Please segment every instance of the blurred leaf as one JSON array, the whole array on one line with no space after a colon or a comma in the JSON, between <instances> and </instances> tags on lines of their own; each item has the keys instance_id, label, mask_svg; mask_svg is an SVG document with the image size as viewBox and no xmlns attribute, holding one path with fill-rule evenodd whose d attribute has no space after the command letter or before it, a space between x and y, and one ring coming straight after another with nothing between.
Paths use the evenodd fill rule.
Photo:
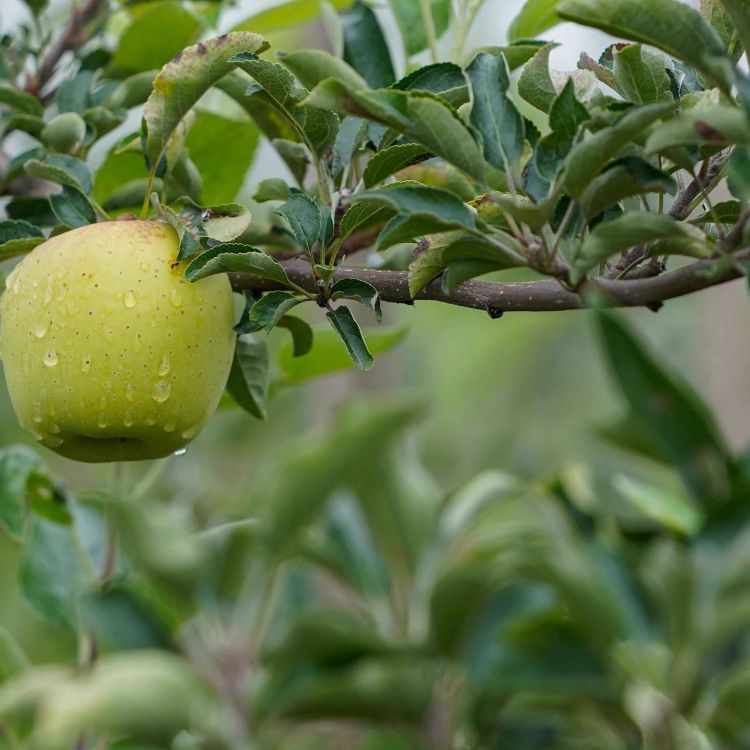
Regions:
<instances>
[{"instance_id":1,"label":"blurred leaf","mask_svg":"<svg viewBox=\"0 0 750 750\"><path fill-rule=\"evenodd\" d=\"M735 27L735 32L741 41L746 52L750 52L750 7L742 0L720 0Z\"/></svg>"},{"instance_id":2,"label":"blurred leaf","mask_svg":"<svg viewBox=\"0 0 750 750\"><path fill-rule=\"evenodd\" d=\"M738 36L735 31L735 26L733 20L727 12L721 0L701 0L700 7L701 15L705 18L721 39L733 63L737 63L742 53L742 47Z\"/></svg>"},{"instance_id":3,"label":"blurred leaf","mask_svg":"<svg viewBox=\"0 0 750 750\"><path fill-rule=\"evenodd\" d=\"M290 333L292 338L293 354L294 357L300 357L306 355L310 350L313 344L314 338L313 328L305 321L295 316L285 315L277 323L278 327L286 328Z\"/></svg>"},{"instance_id":4,"label":"blurred leaf","mask_svg":"<svg viewBox=\"0 0 750 750\"><path fill-rule=\"evenodd\" d=\"M717 502L726 491L725 485L730 459L724 442L706 406L690 388L664 371L640 345L637 340L614 314L599 313L599 326L612 372L631 407L634 421L659 447L664 456L671 460L696 498L703 503Z\"/></svg>"},{"instance_id":5,"label":"blurred leaf","mask_svg":"<svg viewBox=\"0 0 750 750\"><path fill-rule=\"evenodd\" d=\"M615 77L613 73L612 67L608 67L593 59L586 53L582 51L577 66L579 69L593 72L599 81L612 89L625 99L626 97L625 93L620 89L620 85Z\"/></svg>"},{"instance_id":6,"label":"blurred leaf","mask_svg":"<svg viewBox=\"0 0 750 750\"><path fill-rule=\"evenodd\" d=\"M469 100L467 80L463 70L456 63L444 62L431 64L414 70L398 81L392 87L403 91L414 90L422 90L438 94L450 104L457 107Z\"/></svg>"},{"instance_id":7,"label":"blurred leaf","mask_svg":"<svg viewBox=\"0 0 750 750\"><path fill-rule=\"evenodd\" d=\"M27 486L29 475L40 467L41 461L38 455L28 447L21 445L11 445L0 450L0 523L8 533L14 536L19 536L23 529L23 522L26 514Z\"/></svg>"},{"instance_id":8,"label":"blurred leaf","mask_svg":"<svg viewBox=\"0 0 750 750\"><path fill-rule=\"evenodd\" d=\"M724 55L724 46L718 36L695 9L677 0L564 0L558 6L558 12L562 18L599 29L615 36L655 46L691 65L715 81L728 93L731 87L728 70L723 63Z\"/></svg>"},{"instance_id":9,"label":"blurred leaf","mask_svg":"<svg viewBox=\"0 0 750 750\"><path fill-rule=\"evenodd\" d=\"M102 104L111 109L130 109L146 102L153 89L153 83L158 71L153 69L130 76L121 82L109 93Z\"/></svg>"},{"instance_id":10,"label":"blurred leaf","mask_svg":"<svg viewBox=\"0 0 750 750\"><path fill-rule=\"evenodd\" d=\"M267 48L267 42L258 35L246 32L230 32L230 33L187 48L179 57L164 66L154 80L154 89L144 107L143 116L146 127L146 134L144 150L152 169L158 165L172 134L184 116L211 86L233 69L228 60L231 56L241 52L260 52Z\"/></svg>"},{"instance_id":11,"label":"blurred leaf","mask_svg":"<svg viewBox=\"0 0 750 750\"><path fill-rule=\"evenodd\" d=\"M370 370L374 363L374 358L368 349L360 328L348 307L342 305L334 310L327 312L326 316L335 330L339 335L356 368L360 370Z\"/></svg>"},{"instance_id":12,"label":"blurred leaf","mask_svg":"<svg viewBox=\"0 0 750 750\"><path fill-rule=\"evenodd\" d=\"M288 184L283 180L279 178L267 178L259 182L253 197L253 200L260 203L273 200L286 201L290 195L290 189Z\"/></svg>"},{"instance_id":13,"label":"blurred leaf","mask_svg":"<svg viewBox=\"0 0 750 750\"><path fill-rule=\"evenodd\" d=\"M288 1L262 11L249 17L234 27L234 31L251 31L262 34L277 32L290 27L297 26L316 20L320 11L320 4L310 0L288 0ZM341 10L346 8L351 4L351 0L329 0L336 10Z\"/></svg>"},{"instance_id":14,"label":"blurred leaf","mask_svg":"<svg viewBox=\"0 0 750 750\"><path fill-rule=\"evenodd\" d=\"M375 315L378 322L382 322L382 312L380 302L380 294L373 286L363 280L352 278L345 278L337 281L330 287L331 299L335 301L341 298L352 299L359 302L369 308Z\"/></svg>"},{"instance_id":15,"label":"blurred leaf","mask_svg":"<svg viewBox=\"0 0 750 750\"><path fill-rule=\"evenodd\" d=\"M259 419L265 420L267 416L267 404L269 384L269 362L268 351L266 342L256 336L246 335L238 338L234 357L227 384L227 390L235 401L245 410Z\"/></svg>"},{"instance_id":16,"label":"blurred leaf","mask_svg":"<svg viewBox=\"0 0 750 750\"><path fill-rule=\"evenodd\" d=\"M746 205L750 200L750 149L746 147L738 147L733 150L727 165L727 178L728 186L733 196Z\"/></svg>"},{"instance_id":17,"label":"blurred leaf","mask_svg":"<svg viewBox=\"0 0 750 750\"><path fill-rule=\"evenodd\" d=\"M88 198L79 190L65 185L61 193L51 195L49 199L50 207L60 223L68 227L75 228L96 223L96 214Z\"/></svg>"},{"instance_id":18,"label":"blurred leaf","mask_svg":"<svg viewBox=\"0 0 750 750\"><path fill-rule=\"evenodd\" d=\"M658 54L638 44L632 44L616 50L614 54L614 64L613 73L618 85L616 90L622 92L627 100L639 103L648 103L662 101L672 101L671 83L665 67L666 60Z\"/></svg>"},{"instance_id":19,"label":"blurred leaf","mask_svg":"<svg viewBox=\"0 0 750 750\"><path fill-rule=\"evenodd\" d=\"M427 36L425 32L425 23L420 0L389 0L390 7L398 23L404 43L407 55L413 55L425 49L428 44ZM448 28L451 17L451 5L449 0L428 0L436 35L439 39Z\"/></svg>"},{"instance_id":20,"label":"blurred leaf","mask_svg":"<svg viewBox=\"0 0 750 750\"><path fill-rule=\"evenodd\" d=\"M353 7L342 15L344 39L344 59L367 83L372 88L385 88L395 81L395 74L388 47L374 11L360 0L355 0Z\"/></svg>"},{"instance_id":21,"label":"blurred leaf","mask_svg":"<svg viewBox=\"0 0 750 750\"><path fill-rule=\"evenodd\" d=\"M713 210L708 210L704 213L689 220L691 224L702 226L709 224L721 223L728 225L733 225L739 220L742 213L742 203L739 201L726 201L717 203L712 206Z\"/></svg>"},{"instance_id":22,"label":"blurred leaf","mask_svg":"<svg viewBox=\"0 0 750 750\"><path fill-rule=\"evenodd\" d=\"M472 91L472 105L469 120L482 137L483 154L486 160L496 168L513 173L516 169L524 148L524 121L509 97L510 77L506 61L503 56L495 57L481 51L472 61L466 70Z\"/></svg>"},{"instance_id":23,"label":"blurred leaf","mask_svg":"<svg viewBox=\"0 0 750 750\"><path fill-rule=\"evenodd\" d=\"M737 108L721 105L716 105L689 109L684 109L675 117L663 123L651 133L646 144L647 152L654 153L664 151L678 146L699 145L707 144L719 148L737 143L745 146L750 145L750 123L745 113Z\"/></svg>"},{"instance_id":24,"label":"blurred leaf","mask_svg":"<svg viewBox=\"0 0 750 750\"><path fill-rule=\"evenodd\" d=\"M309 49L280 54L279 58L282 64L292 72L306 88L310 89L326 78L337 78L356 88L367 88L367 83L352 67L342 60L323 50Z\"/></svg>"},{"instance_id":25,"label":"blurred leaf","mask_svg":"<svg viewBox=\"0 0 750 750\"><path fill-rule=\"evenodd\" d=\"M8 84L0 83L0 103L30 115L42 116L44 113L44 107L37 97Z\"/></svg>"},{"instance_id":26,"label":"blurred leaf","mask_svg":"<svg viewBox=\"0 0 750 750\"><path fill-rule=\"evenodd\" d=\"M109 66L111 76L120 77L160 68L199 37L203 29L203 25L199 18L175 0L159 0L140 7L140 11L129 26L125 29L119 39Z\"/></svg>"},{"instance_id":27,"label":"blurred leaf","mask_svg":"<svg viewBox=\"0 0 750 750\"><path fill-rule=\"evenodd\" d=\"M340 338L335 331L316 327L314 331L314 343L308 355L294 359L291 344L286 344L279 350L276 363L280 370L282 383L293 384L351 368L351 360L341 346ZM379 328L367 329L368 347L374 356L385 353L400 343L406 336L407 328L401 325L389 328Z\"/></svg>"},{"instance_id":28,"label":"blurred leaf","mask_svg":"<svg viewBox=\"0 0 750 750\"><path fill-rule=\"evenodd\" d=\"M644 129L656 121L669 115L672 110L672 105L668 103L660 103L634 107L629 110L613 125L603 129L575 145L567 157L563 179L564 188L573 197L580 198L589 184L604 168L609 161L620 153L634 140L642 136Z\"/></svg>"},{"instance_id":29,"label":"blurred leaf","mask_svg":"<svg viewBox=\"0 0 750 750\"><path fill-rule=\"evenodd\" d=\"M520 12L515 16L508 30L508 38L510 42L521 40L534 39L539 34L558 24L561 20L556 12L557 0L526 0Z\"/></svg>"},{"instance_id":30,"label":"blurred leaf","mask_svg":"<svg viewBox=\"0 0 750 750\"><path fill-rule=\"evenodd\" d=\"M27 173L62 185L74 188L85 194L91 193L92 187L92 180L90 168L85 162L80 159L63 154L50 154L42 161L35 159L30 159L24 163L24 168Z\"/></svg>"},{"instance_id":31,"label":"blurred leaf","mask_svg":"<svg viewBox=\"0 0 750 750\"><path fill-rule=\"evenodd\" d=\"M424 160L430 156L420 144L410 144L399 144L391 146L376 153L368 162L363 175L364 186L370 188L406 167Z\"/></svg>"},{"instance_id":32,"label":"blurred leaf","mask_svg":"<svg viewBox=\"0 0 750 750\"><path fill-rule=\"evenodd\" d=\"M409 275L409 292L411 297L415 298L420 291L435 278L441 274L445 268L445 264L441 247L430 247L415 256L410 262L408 271Z\"/></svg>"},{"instance_id":33,"label":"blurred leaf","mask_svg":"<svg viewBox=\"0 0 750 750\"><path fill-rule=\"evenodd\" d=\"M680 534L687 536L694 536L700 529L703 523L703 516L696 508L688 496L681 496L671 491L643 483L622 475L616 475L613 480L613 486L621 494L641 513L648 518L655 520L665 527Z\"/></svg>"},{"instance_id":34,"label":"blurred leaf","mask_svg":"<svg viewBox=\"0 0 750 750\"><path fill-rule=\"evenodd\" d=\"M310 251L319 240L321 231L321 218L319 209L315 202L305 194L295 193L282 205L275 209L276 213L283 215L288 221L300 245Z\"/></svg>"},{"instance_id":35,"label":"blurred leaf","mask_svg":"<svg viewBox=\"0 0 750 750\"><path fill-rule=\"evenodd\" d=\"M230 62L252 76L272 102L277 111L295 131L299 139L308 145L312 154L323 158L334 143L338 127L338 119L333 113L316 109L302 104L308 93L306 89L298 85L290 73L282 66L261 59L251 52L242 52L233 56Z\"/></svg>"},{"instance_id":36,"label":"blurred leaf","mask_svg":"<svg viewBox=\"0 0 750 750\"><path fill-rule=\"evenodd\" d=\"M40 229L27 221L6 219L0 221L0 260L5 260L28 252L46 240Z\"/></svg>"},{"instance_id":37,"label":"blurred leaf","mask_svg":"<svg viewBox=\"0 0 750 750\"><path fill-rule=\"evenodd\" d=\"M20 573L20 582L22 591L29 604L42 616L60 625L76 628L78 599L92 578L92 572L86 569L86 564L81 557L81 552L74 539L71 527L36 517L31 521L24 544Z\"/></svg>"},{"instance_id":38,"label":"blurred leaf","mask_svg":"<svg viewBox=\"0 0 750 750\"><path fill-rule=\"evenodd\" d=\"M550 42L539 49L525 66L518 81L518 94L530 104L543 112L549 112L557 93L551 78L549 68L549 57L556 44Z\"/></svg>"},{"instance_id":39,"label":"blurred leaf","mask_svg":"<svg viewBox=\"0 0 750 750\"><path fill-rule=\"evenodd\" d=\"M28 658L13 636L4 628L0 625L0 684L1 684L17 673L21 672L29 666Z\"/></svg>"}]
</instances>

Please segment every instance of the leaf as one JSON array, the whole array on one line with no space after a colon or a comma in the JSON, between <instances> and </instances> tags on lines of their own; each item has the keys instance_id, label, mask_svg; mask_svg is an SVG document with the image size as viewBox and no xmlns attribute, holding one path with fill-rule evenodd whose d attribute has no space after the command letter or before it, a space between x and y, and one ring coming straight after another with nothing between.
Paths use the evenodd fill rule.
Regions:
<instances>
[{"instance_id":1,"label":"leaf","mask_svg":"<svg viewBox=\"0 0 750 750\"><path fill-rule=\"evenodd\" d=\"M484 156L487 161L500 170L512 173L516 171L524 146L524 121L508 95L510 84L510 76L506 61L502 56L494 57L481 51L472 61L466 70L472 90L472 102L469 120L481 135Z\"/></svg>"},{"instance_id":2,"label":"leaf","mask_svg":"<svg viewBox=\"0 0 750 750\"><path fill-rule=\"evenodd\" d=\"M50 154L42 161L35 159L30 159L25 162L24 168L27 173L62 185L72 187L86 194L92 193L92 178L89 166L83 160L64 154Z\"/></svg>"},{"instance_id":3,"label":"leaf","mask_svg":"<svg viewBox=\"0 0 750 750\"><path fill-rule=\"evenodd\" d=\"M744 0L720 0L726 11L733 23L735 32L741 41L745 51L750 54L750 8Z\"/></svg>"},{"instance_id":4,"label":"leaf","mask_svg":"<svg viewBox=\"0 0 750 750\"><path fill-rule=\"evenodd\" d=\"M158 69L198 38L204 27L199 18L175 0L161 1L148 4L124 30L120 36L108 67L110 75L120 78L140 72Z\"/></svg>"},{"instance_id":5,"label":"leaf","mask_svg":"<svg viewBox=\"0 0 750 750\"><path fill-rule=\"evenodd\" d=\"M667 71L664 58L654 52L643 47L639 44L632 44L615 50L613 74L618 84L616 90L622 93L627 100L639 103L648 103L662 101L672 101L671 83Z\"/></svg>"},{"instance_id":6,"label":"leaf","mask_svg":"<svg viewBox=\"0 0 750 750\"><path fill-rule=\"evenodd\" d=\"M284 216L288 221L300 245L310 251L319 240L321 229L321 218L319 208L313 200L303 193L295 193L282 205L274 211Z\"/></svg>"},{"instance_id":7,"label":"leaf","mask_svg":"<svg viewBox=\"0 0 750 750\"><path fill-rule=\"evenodd\" d=\"M536 148L536 166L540 175L551 182L555 177L565 158L570 151L577 136L580 126L589 119L589 112L576 98L574 82L569 78L563 89L553 102L550 111L550 126L553 132L539 139Z\"/></svg>"},{"instance_id":8,"label":"leaf","mask_svg":"<svg viewBox=\"0 0 750 750\"><path fill-rule=\"evenodd\" d=\"M557 0L526 0L521 10L512 21L508 30L508 39L512 42L519 40L534 39L539 34L558 24L561 20L556 12Z\"/></svg>"},{"instance_id":9,"label":"leaf","mask_svg":"<svg viewBox=\"0 0 750 750\"><path fill-rule=\"evenodd\" d=\"M734 197L746 204L750 202L750 150L746 147L737 147L733 151L727 164L727 178L729 189Z\"/></svg>"},{"instance_id":10,"label":"leaf","mask_svg":"<svg viewBox=\"0 0 750 750\"><path fill-rule=\"evenodd\" d=\"M416 90L428 91L439 95L455 108L469 100L467 80L463 71L458 65L448 62L440 62L431 64L414 70L398 81L392 87L403 91Z\"/></svg>"},{"instance_id":11,"label":"leaf","mask_svg":"<svg viewBox=\"0 0 750 750\"><path fill-rule=\"evenodd\" d=\"M341 238L345 239L355 233L385 223L392 215L392 211L389 207L372 203L356 203L346 210L341 222Z\"/></svg>"},{"instance_id":12,"label":"leaf","mask_svg":"<svg viewBox=\"0 0 750 750\"><path fill-rule=\"evenodd\" d=\"M144 151L152 168L156 168L167 146L170 137L186 114L209 88L233 68L228 59L240 52L261 52L267 48L267 42L260 36L247 32L232 32L189 47L163 67L154 80L152 92L145 104L143 114L146 131Z\"/></svg>"},{"instance_id":13,"label":"leaf","mask_svg":"<svg viewBox=\"0 0 750 750\"><path fill-rule=\"evenodd\" d=\"M724 46L717 34L703 19L695 9L677 0L563 0L558 6L558 13L562 18L607 32L615 36L655 46L691 65L713 80L727 93L731 90L730 74L724 63Z\"/></svg>"},{"instance_id":14,"label":"leaf","mask_svg":"<svg viewBox=\"0 0 750 750\"><path fill-rule=\"evenodd\" d=\"M0 221L0 260L5 260L28 252L46 240L40 229L27 221L6 219Z\"/></svg>"},{"instance_id":15,"label":"leaf","mask_svg":"<svg viewBox=\"0 0 750 750\"><path fill-rule=\"evenodd\" d=\"M283 267L280 263L269 255L256 248L238 243L228 243L215 246L204 252L189 263L184 272L185 278L192 282L215 274L232 272L249 273L286 285L291 285Z\"/></svg>"},{"instance_id":16,"label":"leaf","mask_svg":"<svg viewBox=\"0 0 750 750\"><path fill-rule=\"evenodd\" d=\"M271 291L264 294L251 308L249 312L249 319L267 332L271 330L288 311L305 300L292 292L282 291Z\"/></svg>"},{"instance_id":17,"label":"leaf","mask_svg":"<svg viewBox=\"0 0 750 750\"><path fill-rule=\"evenodd\" d=\"M584 214L590 219L598 215L610 206L628 197L650 192L676 194L677 184L674 178L659 170L648 162L636 156L626 156L615 161L599 176L592 181L581 197L580 202Z\"/></svg>"},{"instance_id":18,"label":"leaf","mask_svg":"<svg viewBox=\"0 0 750 750\"><path fill-rule=\"evenodd\" d=\"M364 186L369 188L373 186L408 166L419 163L430 156L420 144L407 143L394 145L377 152L369 161L363 175Z\"/></svg>"},{"instance_id":19,"label":"leaf","mask_svg":"<svg viewBox=\"0 0 750 750\"><path fill-rule=\"evenodd\" d=\"M0 626L0 685L11 677L29 668L30 664L26 655L23 650L12 635L4 627Z\"/></svg>"},{"instance_id":20,"label":"leaf","mask_svg":"<svg viewBox=\"0 0 750 750\"><path fill-rule=\"evenodd\" d=\"M443 260L441 247L428 247L426 250L420 253L410 262L408 271L409 287L410 296L414 299L421 290L435 278L441 274L445 268L445 264Z\"/></svg>"},{"instance_id":21,"label":"leaf","mask_svg":"<svg viewBox=\"0 0 750 750\"><path fill-rule=\"evenodd\" d=\"M653 441L663 455L676 466L696 499L702 504L716 502L724 493L729 460L727 449L707 406L689 386L666 371L652 358L617 315L600 311L598 315L599 329L612 374L630 405L632 417L637 427Z\"/></svg>"},{"instance_id":22,"label":"leaf","mask_svg":"<svg viewBox=\"0 0 750 750\"><path fill-rule=\"evenodd\" d=\"M277 178L267 178L259 182L253 195L253 200L259 203L270 201L286 201L290 195L290 190L289 186L283 179Z\"/></svg>"},{"instance_id":23,"label":"leaf","mask_svg":"<svg viewBox=\"0 0 750 750\"><path fill-rule=\"evenodd\" d=\"M64 186L61 193L51 195L49 199L50 207L60 223L71 228L75 228L96 223L96 214L88 198L79 190L72 187Z\"/></svg>"},{"instance_id":24,"label":"leaf","mask_svg":"<svg viewBox=\"0 0 750 750\"><path fill-rule=\"evenodd\" d=\"M549 112L553 102L557 96L557 92L551 78L549 68L549 57L556 44L550 43L542 47L525 66L518 80L518 92L521 97L534 107L544 112Z\"/></svg>"},{"instance_id":25,"label":"leaf","mask_svg":"<svg viewBox=\"0 0 750 750\"><path fill-rule=\"evenodd\" d=\"M468 206L448 190L431 187L410 181L391 183L383 187L363 192L355 196L357 203L373 203L390 208L400 213L428 218L437 226L441 226L446 229L462 228L471 232L477 229L476 218Z\"/></svg>"},{"instance_id":26,"label":"leaf","mask_svg":"<svg viewBox=\"0 0 750 750\"><path fill-rule=\"evenodd\" d=\"M351 8L341 16L344 36L344 59L366 82L372 88L385 88L395 81L395 74L388 47L374 11L360 0L356 0Z\"/></svg>"},{"instance_id":27,"label":"leaf","mask_svg":"<svg viewBox=\"0 0 750 750\"><path fill-rule=\"evenodd\" d=\"M374 313L378 323L382 322L382 311L380 303L380 293L370 284L362 280L354 278L346 278L336 281L330 288L331 299L335 301L341 298L352 299L370 308Z\"/></svg>"},{"instance_id":28,"label":"leaf","mask_svg":"<svg viewBox=\"0 0 750 750\"><path fill-rule=\"evenodd\" d=\"M421 0L389 0L390 7L397 21L404 43L407 56L413 55L425 49L428 45L424 19L422 13ZM449 27L451 16L450 0L430 0L429 4L436 35L439 39Z\"/></svg>"},{"instance_id":29,"label":"leaf","mask_svg":"<svg viewBox=\"0 0 750 750\"><path fill-rule=\"evenodd\" d=\"M33 608L44 617L63 626L74 627L77 620L77 605L79 597L87 585L88 578L69 526L52 522L36 516L32 521L25 540L20 570L20 585L25 598Z\"/></svg>"},{"instance_id":30,"label":"leaf","mask_svg":"<svg viewBox=\"0 0 750 750\"><path fill-rule=\"evenodd\" d=\"M713 210L708 210L704 213L689 220L691 224L701 226L718 223L729 225L734 225L740 218L742 214L742 203L739 201L726 201L713 204Z\"/></svg>"},{"instance_id":31,"label":"leaf","mask_svg":"<svg viewBox=\"0 0 750 750\"><path fill-rule=\"evenodd\" d=\"M414 214L399 214L391 218L385 225L378 236L376 246L379 251L385 250L397 244L411 242L421 237L442 232L446 229L445 223L433 216Z\"/></svg>"},{"instance_id":32,"label":"leaf","mask_svg":"<svg viewBox=\"0 0 750 750\"><path fill-rule=\"evenodd\" d=\"M594 73L598 80L608 86L625 99L625 93L620 89L620 85L614 75L612 69L603 65L592 58L587 53L582 52L576 67L582 70L587 70Z\"/></svg>"},{"instance_id":33,"label":"leaf","mask_svg":"<svg viewBox=\"0 0 750 750\"><path fill-rule=\"evenodd\" d=\"M719 148L732 144L750 145L750 122L746 114L740 109L723 105L715 105L682 110L673 118L667 121L651 133L646 144L646 150L651 153L661 152L678 146L709 145Z\"/></svg>"},{"instance_id":34,"label":"leaf","mask_svg":"<svg viewBox=\"0 0 750 750\"><path fill-rule=\"evenodd\" d=\"M17 89L9 84L5 83L0 83L0 103L4 104L12 108L29 115L42 116L44 113L44 107L37 97L24 91Z\"/></svg>"},{"instance_id":35,"label":"leaf","mask_svg":"<svg viewBox=\"0 0 750 750\"><path fill-rule=\"evenodd\" d=\"M334 310L326 313L327 318L340 337L356 368L365 371L371 369L374 364L374 359L368 348L358 324L347 307L342 305Z\"/></svg>"},{"instance_id":36,"label":"leaf","mask_svg":"<svg viewBox=\"0 0 750 750\"><path fill-rule=\"evenodd\" d=\"M608 162L622 151L635 139L642 135L644 129L656 121L665 117L672 111L672 105L668 103L657 103L631 108L613 125L603 129L575 145L566 159L565 170L563 177L563 186L570 196L579 198L592 180L600 173Z\"/></svg>"},{"instance_id":37,"label":"leaf","mask_svg":"<svg viewBox=\"0 0 750 750\"><path fill-rule=\"evenodd\" d=\"M325 157L333 144L338 130L338 118L332 113L301 104L309 92L299 85L288 71L280 65L259 58L253 53L240 53L231 58L232 63L253 77L271 101L274 108L296 132L298 139L306 144L314 155Z\"/></svg>"},{"instance_id":38,"label":"leaf","mask_svg":"<svg viewBox=\"0 0 750 750\"><path fill-rule=\"evenodd\" d=\"M41 463L39 456L30 449L22 445L11 445L0 450L0 524L6 532L16 537L21 535L26 514L27 492L27 485L30 474L37 470Z\"/></svg>"},{"instance_id":39,"label":"leaf","mask_svg":"<svg viewBox=\"0 0 750 750\"><path fill-rule=\"evenodd\" d=\"M244 335L238 338L233 361L227 384L227 390L232 397L243 409L262 421L267 418L267 404L269 384L269 356L266 342L256 336Z\"/></svg>"},{"instance_id":40,"label":"leaf","mask_svg":"<svg viewBox=\"0 0 750 750\"><path fill-rule=\"evenodd\" d=\"M286 328L291 333L293 347L292 354L293 357L300 357L305 355L309 352L313 345L314 335L312 327L305 321L295 316L285 315L277 322L277 327Z\"/></svg>"},{"instance_id":41,"label":"leaf","mask_svg":"<svg viewBox=\"0 0 750 750\"><path fill-rule=\"evenodd\" d=\"M233 30L244 31L254 31L261 34L271 33L302 25L316 20L319 14L319 4L308 0L288 0L288 1L262 11L247 18L235 26ZM351 0L329 0L336 10L342 10L350 5Z\"/></svg>"},{"instance_id":42,"label":"leaf","mask_svg":"<svg viewBox=\"0 0 750 750\"><path fill-rule=\"evenodd\" d=\"M280 62L294 74L306 88L310 89L326 78L336 78L355 88L367 88L367 83L352 67L342 60L323 50L312 49L280 54L279 55Z\"/></svg>"},{"instance_id":43,"label":"leaf","mask_svg":"<svg viewBox=\"0 0 750 750\"><path fill-rule=\"evenodd\" d=\"M698 241L705 241L702 232L689 225L662 214L637 211L631 211L609 221L599 223L590 233L582 245L575 261L572 277L575 283L581 279L587 271L621 250L657 240L674 238Z\"/></svg>"}]
</instances>

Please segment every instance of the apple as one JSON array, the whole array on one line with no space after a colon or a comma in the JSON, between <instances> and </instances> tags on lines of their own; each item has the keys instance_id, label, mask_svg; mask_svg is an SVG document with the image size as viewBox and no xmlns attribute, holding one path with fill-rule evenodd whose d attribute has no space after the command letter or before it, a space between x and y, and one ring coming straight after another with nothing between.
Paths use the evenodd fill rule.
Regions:
<instances>
[{"instance_id":1,"label":"apple","mask_svg":"<svg viewBox=\"0 0 750 750\"><path fill-rule=\"evenodd\" d=\"M155 221L112 221L79 228L54 237L36 247L9 275L0 303L0 350L11 400L20 424L45 446L66 457L87 462L130 461L163 457L181 449L196 436L217 407L229 374L235 344L232 291L227 276L216 275L191 284L183 278L183 263L176 263L179 239L171 226Z\"/></svg>"}]
</instances>

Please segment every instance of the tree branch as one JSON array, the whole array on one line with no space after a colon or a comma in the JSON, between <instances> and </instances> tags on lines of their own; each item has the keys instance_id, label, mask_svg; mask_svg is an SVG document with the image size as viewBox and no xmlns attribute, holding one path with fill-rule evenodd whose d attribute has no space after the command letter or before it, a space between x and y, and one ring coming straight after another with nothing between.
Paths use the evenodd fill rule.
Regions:
<instances>
[{"instance_id":1,"label":"tree branch","mask_svg":"<svg viewBox=\"0 0 750 750\"><path fill-rule=\"evenodd\" d=\"M103 4L105 0L86 0L80 7L74 3L72 8L70 17L67 24L60 35L50 46L39 66L35 75L26 86L26 91L36 96L53 75L55 68L65 52L81 43L80 35L86 26L96 15Z\"/></svg>"},{"instance_id":2,"label":"tree branch","mask_svg":"<svg viewBox=\"0 0 750 750\"><path fill-rule=\"evenodd\" d=\"M440 278L432 281L416 296L415 300L431 300L468 308L483 309L495 318L507 311L546 311L580 309L587 306L583 298L588 291L600 290L613 307L642 307L658 308L664 301L692 293L741 277L737 264L716 270L722 259L707 259L698 261L659 276L627 280L616 280L599 277L586 283L580 294L566 290L554 279L536 281L507 283L470 280L459 285L448 293L442 291ZM410 304L414 302L409 293L408 273L404 271L387 271L341 267L335 274L334 279L355 278L368 282L378 290L384 302ZM316 293L318 289L308 262L301 259L293 259L282 263L290 280L309 292ZM234 273L229 275L234 289L240 291L248 289L264 291L282 288L279 284L251 275ZM734 261L750 261L750 247L733 254Z\"/></svg>"}]
</instances>

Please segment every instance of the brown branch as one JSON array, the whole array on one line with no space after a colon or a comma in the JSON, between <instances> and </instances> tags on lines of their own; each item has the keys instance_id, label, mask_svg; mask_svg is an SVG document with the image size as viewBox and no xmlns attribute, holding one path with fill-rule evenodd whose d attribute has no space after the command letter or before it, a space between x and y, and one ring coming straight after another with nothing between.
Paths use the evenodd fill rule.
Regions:
<instances>
[{"instance_id":1,"label":"brown branch","mask_svg":"<svg viewBox=\"0 0 750 750\"><path fill-rule=\"evenodd\" d=\"M603 293L612 307L642 307L658 308L664 301L692 293L738 278L741 274L737 264L716 271L717 258L698 261L663 275L631 280L614 280L601 277L589 281L582 289L580 294L566 290L554 279L525 282L510 282L506 283L470 280L459 285L448 293L442 291L440 279L433 280L416 296L415 300L431 300L468 308L483 309L495 318L507 311L546 311L580 309L587 306L582 296L588 291L597 290ZM413 304L408 285L408 273L404 271L388 271L342 267L335 274L336 279L355 278L368 282L378 290L384 302ZM309 263L299 258L282 263L290 280L313 294L318 291ZM277 283L251 275L234 273L229 276L236 291L248 289L262 291L283 288ZM736 261L750 261L750 248L745 248L733 256Z\"/></svg>"},{"instance_id":2,"label":"brown branch","mask_svg":"<svg viewBox=\"0 0 750 750\"><path fill-rule=\"evenodd\" d=\"M81 6L74 4L71 10L71 14L67 24L60 35L49 47L39 66L35 75L26 86L26 91L36 96L53 75L55 68L65 52L81 44L82 40L82 33L88 23L92 22L105 0L86 0Z\"/></svg>"}]
</instances>

